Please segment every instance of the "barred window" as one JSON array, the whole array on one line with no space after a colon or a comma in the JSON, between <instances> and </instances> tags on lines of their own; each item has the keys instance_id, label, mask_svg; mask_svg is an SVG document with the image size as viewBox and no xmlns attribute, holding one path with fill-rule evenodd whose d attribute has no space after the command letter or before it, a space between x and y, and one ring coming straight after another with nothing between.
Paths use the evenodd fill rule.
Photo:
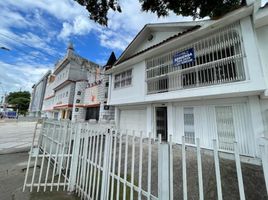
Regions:
<instances>
[{"instance_id":1,"label":"barred window","mask_svg":"<svg viewBox=\"0 0 268 200\"><path fill-rule=\"evenodd\" d=\"M234 146L233 146L235 139L235 133L233 115L232 106L216 106L215 109L216 116L217 130L219 144L219 148L225 150L232 151L234 150Z\"/></svg>"},{"instance_id":2,"label":"barred window","mask_svg":"<svg viewBox=\"0 0 268 200\"><path fill-rule=\"evenodd\" d=\"M125 87L131 85L132 81L132 69L125 71L115 75L114 80L114 88L120 88Z\"/></svg>"},{"instance_id":3,"label":"barred window","mask_svg":"<svg viewBox=\"0 0 268 200\"><path fill-rule=\"evenodd\" d=\"M185 107L184 110L184 130L185 142L191 144L195 144L195 138L194 121L194 111L193 107Z\"/></svg>"},{"instance_id":4,"label":"barred window","mask_svg":"<svg viewBox=\"0 0 268 200\"><path fill-rule=\"evenodd\" d=\"M236 23L216 30L205 37L197 39L186 45L178 48L166 53L146 60L146 70L147 92L149 94L171 91L193 87L197 87L209 85L221 84L230 82L241 81L246 79L243 61L243 42L239 23ZM191 50L194 53L189 61L177 63L175 62L176 58L182 59L183 57L174 57Z\"/></svg>"}]
</instances>

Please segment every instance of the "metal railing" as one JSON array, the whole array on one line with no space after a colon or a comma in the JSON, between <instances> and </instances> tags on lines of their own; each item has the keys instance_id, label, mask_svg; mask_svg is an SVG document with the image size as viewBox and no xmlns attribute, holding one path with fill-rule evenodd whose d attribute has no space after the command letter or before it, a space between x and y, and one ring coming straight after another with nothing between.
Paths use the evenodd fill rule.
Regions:
<instances>
[{"instance_id":1,"label":"metal railing","mask_svg":"<svg viewBox=\"0 0 268 200\"><path fill-rule=\"evenodd\" d=\"M186 145L184 136L181 145L174 143L170 134L168 142L161 142L161 134L157 139L157 143L150 133L146 139L143 132L127 131L118 130L88 123L70 123L44 122L43 128L39 142L38 150L30 152L28 165L25 180L24 188L29 187L31 192L36 187L38 192L41 188L45 191L49 186L50 190L62 190L75 191L77 195L83 199L103 200L136 199L168 199L172 200L180 197L184 199L209 199L208 195L213 199L223 199L223 195L228 199L231 194L223 188L230 184L239 189L232 190L232 193L238 192L236 199L244 200L247 196L244 188L253 187L252 183L245 182L243 179L249 180L247 173L243 174L242 165L237 143L234 144L233 160L223 161L218 148L218 142L213 139L213 148L212 153L208 154L200 145L200 139L196 138L196 147ZM263 175L267 185L268 163L267 156L268 143L264 142L261 147L262 151ZM267 196L267 191L265 194L265 184L261 185L257 184L256 198ZM237 177L237 181L228 182L225 178L224 170L227 165L227 170L231 169L232 173L227 175ZM212 175L215 191L208 193L211 189L207 184ZM31 158L35 161L31 176L30 175L29 169ZM264 180L260 175L254 177L255 181ZM259 167L255 170L261 175ZM37 166L38 162L41 165L39 170ZM29 181L28 176L33 178ZM197 186L198 189L192 190Z\"/></svg>"},{"instance_id":2,"label":"metal railing","mask_svg":"<svg viewBox=\"0 0 268 200\"><path fill-rule=\"evenodd\" d=\"M243 60L244 55L243 50L243 45L240 27L238 22L227 27L217 30L207 37L196 41L183 47L172 51L166 54L162 55L146 60L147 93L151 94L194 87L198 87L212 85L221 84L230 82L241 81L246 79ZM194 52L194 61L182 64L178 66L172 62L175 54L192 48Z\"/></svg>"}]
</instances>

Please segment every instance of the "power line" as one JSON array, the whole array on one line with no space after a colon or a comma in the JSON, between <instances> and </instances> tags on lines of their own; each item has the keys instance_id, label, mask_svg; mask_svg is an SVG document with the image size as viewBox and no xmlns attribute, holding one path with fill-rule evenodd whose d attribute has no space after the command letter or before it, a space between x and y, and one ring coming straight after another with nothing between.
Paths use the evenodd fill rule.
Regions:
<instances>
[{"instance_id":1,"label":"power line","mask_svg":"<svg viewBox=\"0 0 268 200\"><path fill-rule=\"evenodd\" d=\"M6 35L2 33L0 33L1 36L7 38L23 45L36 50L39 52L42 52L40 53L45 54L49 56L54 58L55 59L59 59L59 57L52 55L46 52L42 51L39 49L35 47L29 45L23 42L11 37Z\"/></svg>"}]
</instances>

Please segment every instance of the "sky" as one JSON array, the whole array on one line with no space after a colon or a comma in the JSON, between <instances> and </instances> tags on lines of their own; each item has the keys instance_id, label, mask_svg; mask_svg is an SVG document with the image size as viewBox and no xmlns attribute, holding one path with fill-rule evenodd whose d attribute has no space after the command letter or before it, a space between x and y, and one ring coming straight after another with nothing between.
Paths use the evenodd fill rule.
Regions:
<instances>
[{"instance_id":1,"label":"sky","mask_svg":"<svg viewBox=\"0 0 268 200\"><path fill-rule=\"evenodd\" d=\"M0 50L0 97L5 93L22 90L31 91L31 87L35 83L49 70L53 70L55 63L65 55L67 46L70 41L73 43L76 53L89 60L97 63L101 65L105 64L113 50L118 58L122 52L144 25L148 23L152 23L186 21L193 19L177 16L173 13L164 18L157 18L156 14L144 12L141 12L141 7L138 0L120 0L120 4L122 9L122 13L114 12L110 11L108 15L109 20L108 27L103 27L88 18L88 14L86 9L73 0L0 0L0 47L7 47L10 51Z\"/></svg>"}]
</instances>

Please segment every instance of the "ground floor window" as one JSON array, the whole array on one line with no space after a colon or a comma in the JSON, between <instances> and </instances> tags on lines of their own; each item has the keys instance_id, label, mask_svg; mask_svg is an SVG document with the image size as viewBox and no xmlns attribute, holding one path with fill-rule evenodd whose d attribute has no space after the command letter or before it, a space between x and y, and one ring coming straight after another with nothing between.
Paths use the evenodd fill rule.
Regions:
<instances>
[{"instance_id":1,"label":"ground floor window","mask_svg":"<svg viewBox=\"0 0 268 200\"><path fill-rule=\"evenodd\" d=\"M195 138L194 121L194 108L192 107L185 107L184 110L184 130L185 142L191 144L195 144Z\"/></svg>"},{"instance_id":2,"label":"ground floor window","mask_svg":"<svg viewBox=\"0 0 268 200\"><path fill-rule=\"evenodd\" d=\"M59 113L58 112L54 112L54 119L58 119Z\"/></svg>"},{"instance_id":3,"label":"ground floor window","mask_svg":"<svg viewBox=\"0 0 268 200\"><path fill-rule=\"evenodd\" d=\"M87 108L86 113L86 115L85 120L96 119L98 122L99 118L99 107L89 107L91 108Z\"/></svg>"},{"instance_id":4,"label":"ground floor window","mask_svg":"<svg viewBox=\"0 0 268 200\"><path fill-rule=\"evenodd\" d=\"M233 151L234 149L233 142L234 144L235 138L235 132L234 123L232 106L216 106L215 109L216 119L217 131L219 147L221 149Z\"/></svg>"}]
</instances>

